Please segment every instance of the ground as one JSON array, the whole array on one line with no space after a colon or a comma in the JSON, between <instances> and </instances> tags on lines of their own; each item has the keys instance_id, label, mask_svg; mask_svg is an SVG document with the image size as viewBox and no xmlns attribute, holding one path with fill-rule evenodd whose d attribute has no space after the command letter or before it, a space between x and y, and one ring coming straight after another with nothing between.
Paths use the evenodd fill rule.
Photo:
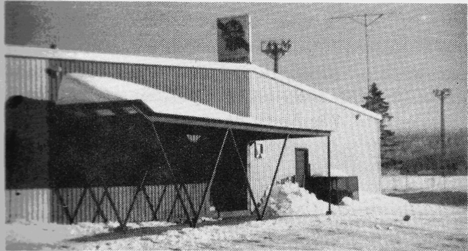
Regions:
<instances>
[{"instance_id":1,"label":"ground","mask_svg":"<svg viewBox=\"0 0 468 251\"><path fill-rule=\"evenodd\" d=\"M162 249L166 250L205 249L272 250L284 249L315 250L468 250L467 198L466 191L449 193L445 192L426 192L421 196L405 193L392 194L392 196L362 194L360 201L345 201L344 205L332 207L333 215L326 215L326 204L320 202L316 209L324 207L322 213L301 216L273 215L262 221L248 221L242 218L226 219L219 221L205 221L197 228L190 228L186 225L177 225L165 222L155 222L136 224L131 224L127 234L112 231L116 224L100 224L82 223L71 226L25 222L6 224L7 235L6 240L7 249L30 249L101 250ZM455 198L446 200L445 196L455 194ZM405 216L409 216L409 220L404 220Z\"/></svg>"}]
</instances>

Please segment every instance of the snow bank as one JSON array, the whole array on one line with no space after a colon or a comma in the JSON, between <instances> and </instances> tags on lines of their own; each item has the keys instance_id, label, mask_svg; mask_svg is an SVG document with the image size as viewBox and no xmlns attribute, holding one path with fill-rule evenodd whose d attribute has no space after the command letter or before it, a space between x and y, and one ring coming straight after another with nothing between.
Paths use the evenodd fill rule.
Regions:
<instances>
[{"instance_id":1,"label":"snow bank","mask_svg":"<svg viewBox=\"0 0 468 251\"><path fill-rule=\"evenodd\" d=\"M303 188L301 188L295 183L287 182L284 184L278 184L273 187L270 199L265 212L266 215L299 215L324 214L328 209L328 203L317 199L315 194L309 192ZM261 200L261 209L263 209L266 199L268 190Z\"/></svg>"}]
</instances>

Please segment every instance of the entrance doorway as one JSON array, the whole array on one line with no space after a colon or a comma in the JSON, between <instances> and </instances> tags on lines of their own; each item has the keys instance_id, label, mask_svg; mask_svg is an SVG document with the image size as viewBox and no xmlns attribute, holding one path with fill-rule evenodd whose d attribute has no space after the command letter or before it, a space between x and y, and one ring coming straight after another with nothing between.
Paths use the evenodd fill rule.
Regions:
<instances>
[{"instance_id":1,"label":"entrance doorway","mask_svg":"<svg viewBox=\"0 0 468 251\"><path fill-rule=\"evenodd\" d=\"M296 172L296 176L295 180L299 187L304 187L306 176L308 173L308 149L298 148L296 148L295 151Z\"/></svg>"}]
</instances>

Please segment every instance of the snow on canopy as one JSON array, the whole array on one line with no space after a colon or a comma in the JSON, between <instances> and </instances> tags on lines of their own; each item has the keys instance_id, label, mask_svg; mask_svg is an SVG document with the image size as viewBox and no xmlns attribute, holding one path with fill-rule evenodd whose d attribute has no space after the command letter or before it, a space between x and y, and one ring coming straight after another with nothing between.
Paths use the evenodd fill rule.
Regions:
<instances>
[{"instance_id":1,"label":"snow on canopy","mask_svg":"<svg viewBox=\"0 0 468 251\"><path fill-rule=\"evenodd\" d=\"M250 118L236 115L199 103L159 90L153 88L130 82L107 77L100 77L86 74L76 73L68 73L63 79L60 85L56 104L60 105L82 103L94 103L114 101L133 100L141 100L156 113L186 116L212 119L253 124L266 124Z\"/></svg>"}]
</instances>

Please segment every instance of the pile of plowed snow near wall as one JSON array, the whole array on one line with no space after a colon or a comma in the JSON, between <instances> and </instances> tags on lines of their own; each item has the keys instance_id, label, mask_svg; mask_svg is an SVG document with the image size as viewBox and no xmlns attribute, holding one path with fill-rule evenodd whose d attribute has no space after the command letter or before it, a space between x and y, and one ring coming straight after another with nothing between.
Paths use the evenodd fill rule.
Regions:
<instances>
[{"instance_id":1,"label":"pile of plowed snow near wall","mask_svg":"<svg viewBox=\"0 0 468 251\"><path fill-rule=\"evenodd\" d=\"M283 216L323 214L328 210L328 202L320 200L312 193L303 188L299 187L296 183L287 182L287 183L274 185L272 190L269 202L265 211L265 215ZM332 205L332 210L343 209L347 207L355 207L382 206L394 204L405 205L409 205L408 201L398 198L390 197L378 194L371 194L363 192L360 192L360 201L353 200L348 197L343 198L340 204L345 207L339 207ZM261 209L263 209L266 200L268 189L267 191L261 200Z\"/></svg>"}]
</instances>

